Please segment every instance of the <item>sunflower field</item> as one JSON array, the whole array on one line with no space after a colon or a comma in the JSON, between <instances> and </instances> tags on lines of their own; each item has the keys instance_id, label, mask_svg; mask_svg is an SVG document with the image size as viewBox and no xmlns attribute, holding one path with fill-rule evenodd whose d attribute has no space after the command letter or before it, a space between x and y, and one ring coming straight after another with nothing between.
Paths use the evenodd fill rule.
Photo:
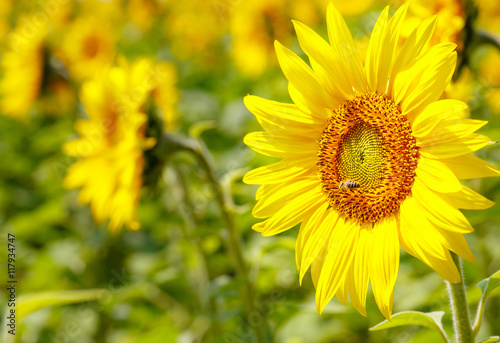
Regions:
<instances>
[{"instance_id":1,"label":"sunflower field","mask_svg":"<svg viewBox=\"0 0 500 343\"><path fill-rule=\"evenodd\" d=\"M496 0L208 0L0 0L0 16L0 342L53 343L229 343L500 342L500 206L500 110L500 2Z\"/></svg>"}]
</instances>

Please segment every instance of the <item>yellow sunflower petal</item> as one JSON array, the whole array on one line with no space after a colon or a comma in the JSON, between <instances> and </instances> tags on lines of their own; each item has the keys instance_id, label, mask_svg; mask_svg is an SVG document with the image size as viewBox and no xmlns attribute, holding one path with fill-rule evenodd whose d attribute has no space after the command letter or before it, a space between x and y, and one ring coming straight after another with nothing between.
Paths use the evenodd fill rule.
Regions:
<instances>
[{"instance_id":1,"label":"yellow sunflower petal","mask_svg":"<svg viewBox=\"0 0 500 343\"><path fill-rule=\"evenodd\" d=\"M316 300L316 306L320 315L326 305L336 293L340 285L340 283L344 281L346 273L353 259L357 242L359 235L359 228L354 224L347 222L345 223L338 221L331 234L326 253L326 258L323 264L317 285Z\"/></svg>"},{"instance_id":2,"label":"yellow sunflower petal","mask_svg":"<svg viewBox=\"0 0 500 343\"><path fill-rule=\"evenodd\" d=\"M329 241L331 237L331 232L328 237L326 239L326 243L322 248L318 254L316 258L311 265L311 278L314 286L317 290L319 278L325 261L327 256L329 244Z\"/></svg>"},{"instance_id":3,"label":"yellow sunflower petal","mask_svg":"<svg viewBox=\"0 0 500 343\"><path fill-rule=\"evenodd\" d=\"M467 187L462 185L461 191L453 193L448 193L444 194L447 201L454 207L460 209L469 209L474 210L487 209L493 206L495 202L489 200L471 189Z\"/></svg>"},{"instance_id":4,"label":"yellow sunflower petal","mask_svg":"<svg viewBox=\"0 0 500 343\"><path fill-rule=\"evenodd\" d=\"M347 294L348 290L346 280L348 276L350 269L349 269L346 274L346 276L343 282L341 282L339 286L335 295L344 306L347 306Z\"/></svg>"},{"instance_id":5,"label":"yellow sunflower petal","mask_svg":"<svg viewBox=\"0 0 500 343\"><path fill-rule=\"evenodd\" d=\"M331 46L326 42L315 32L307 26L294 20L293 22L301 48L308 56L319 80L334 98L338 101L338 105L347 99L349 99L354 95L354 91L347 77L346 70L342 68L340 61L335 59L336 56Z\"/></svg>"},{"instance_id":6,"label":"yellow sunflower petal","mask_svg":"<svg viewBox=\"0 0 500 343\"><path fill-rule=\"evenodd\" d=\"M456 65L457 54L454 50L456 45L452 43L442 43L432 47L408 69L399 73L396 77L394 87L395 102L400 103L403 112L411 122L413 116L417 115L429 104L439 99L450 81Z\"/></svg>"},{"instance_id":7,"label":"yellow sunflower petal","mask_svg":"<svg viewBox=\"0 0 500 343\"><path fill-rule=\"evenodd\" d=\"M260 198L259 200L253 209L252 215L257 218L266 218L270 217L290 201L297 198L297 194L303 194L309 192L310 190L317 189L320 185L319 180L315 177L308 177L284 183L280 186L280 188L271 193L267 196Z\"/></svg>"},{"instance_id":8,"label":"yellow sunflower petal","mask_svg":"<svg viewBox=\"0 0 500 343\"><path fill-rule=\"evenodd\" d=\"M242 180L248 184L272 184L285 182L293 178L299 177L305 174L309 175L310 174L317 175L316 159L316 156L305 156L300 158L286 158L276 163L254 169L246 173Z\"/></svg>"},{"instance_id":9,"label":"yellow sunflower petal","mask_svg":"<svg viewBox=\"0 0 500 343\"><path fill-rule=\"evenodd\" d=\"M244 143L255 151L264 155L281 158L284 158L291 155L297 155L314 154L317 150L317 143L315 140L308 137L292 135L284 133L254 132L247 134L244 138Z\"/></svg>"},{"instance_id":10,"label":"yellow sunflower petal","mask_svg":"<svg viewBox=\"0 0 500 343\"><path fill-rule=\"evenodd\" d=\"M455 253L466 260L472 263L475 263L475 259L463 235L464 234L452 232L436 227L436 230L440 232L440 233L444 238L443 244L445 248Z\"/></svg>"},{"instance_id":11,"label":"yellow sunflower petal","mask_svg":"<svg viewBox=\"0 0 500 343\"><path fill-rule=\"evenodd\" d=\"M328 33L330 44L338 57L338 63L340 63L341 69L348 73L346 75L338 74L339 77L350 81L349 86L359 93L364 93L368 91L368 87L362 62L349 30L344 20L339 12L331 2L330 2L327 9L327 19ZM347 79L343 77L347 75Z\"/></svg>"},{"instance_id":12,"label":"yellow sunflower petal","mask_svg":"<svg viewBox=\"0 0 500 343\"><path fill-rule=\"evenodd\" d=\"M300 59L297 55L277 41L275 41L275 46L277 57L283 72L287 78L300 93L309 101L315 103L324 108L333 108L337 102L320 84L317 80L313 72L302 59Z\"/></svg>"},{"instance_id":13,"label":"yellow sunflower petal","mask_svg":"<svg viewBox=\"0 0 500 343\"><path fill-rule=\"evenodd\" d=\"M307 112L307 114L300 110L296 104L287 104L265 99L255 96L248 95L244 99L244 103L248 110L254 114L261 125L266 131L287 131L289 130L301 133L312 131L321 131L324 125L325 117L317 118Z\"/></svg>"},{"instance_id":14,"label":"yellow sunflower petal","mask_svg":"<svg viewBox=\"0 0 500 343\"><path fill-rule=\"evenodd\" d=\"M317 208L325 202L324 196L319 187L301 194L301 196L289 202L273 215L266 224L262 232L262 236L271 236L287 230L304 220L306 218L312 215Z\"/></svg>"},{"instance_id":15,"label":"yellow sunflower petal","mask_svg":"<svg viewBox=\"0 0 500 343\"><path fill-rule=\"evenodd\" d=\"M449 231L461 233L468 233L474 231L468 221L462 213L451 205L438 193L436 193L427 188L424 183L417 178L415 181L412 191L414 195L415 199L427 218L430 222Z\"/></svg>"},{"instance_id":16,"label":"yellow sunflower petal","mask_svg":"<svg viewBox=\"0 0 500 343\"><path fill-rule=\"evenodd\" d=\"M316 103L309 101L290 81L288 84L288 91L290 96L292 100L299 108L303 112L312 116L320 118L328 118L331 114L330 109L323 107Z\"/></svg>"},{"instance_id":17,"label":"yellow sunflower petal","mask_svg":"<svg viewBox=\"0 0 500 343\"><path fill-rule=\"evenodd\" d=\"M307 240L310 235L317 230L318 226L323 222L325 218L328 214L327 207L328 209L328 203L324 203L324 204L317 208L317 210L306 220L302 222L297 238L296 243L295 255L296 259L296 265L298 270L300 271L300 269L304 245L307 244ZM313 257L316 258L316 255Z\"/></svg>"},{"instance_id":18,"label":"yellow sunflower petal","mask_svg":"<svg viewBox=\"0 0 500 343\"><path fill-rule=\"evenodd\" d=\"M436 258L444 260L446 257L445 249L443 247L443 238L435 229L434 225L427 219L422 210L417 203L414 197L410 197L405 200L401 206L401 221L399 229L400 241L403 241L406 246L419 255L430 255Z\"/></svg>"},{"instance_id":19,"label":"yellow sunflower petal","mask_svg":"<svg viewBox=\"0 0 500 343\"><path fill-rule=\"evenodd\" d=\"M411 247L407 246L404 241L400 240L401 247L408 253L425 263L428 266L435 271L444 279L450 282L455 283L461 282L460 275L456 266L449 252L445 250L446 259L439 259L429 254L422 252L413 251Z\"/></svg>"},{"instance_id":20,"label":"yellow sunflower petal","mask_svg":"<svg viewBox=\"0 0 500 343\"><path fill-rule=\"evenodd\" d=\"M369 279L370 262L372 254L373 231L371 228L371 224L366 224L361 227L360 234L353 263L352 263L349 275L347 277L347 285L352 304L362 315L366 317L366 301Z\"/></svg>"},{"instance_id":21,"label":"yellow sunflower petal","mask_svg":"<svg viewBox=\"0 0 500 343\"><path fill-rule=\"evenodd\" d=\"M295 253L296 263L297 268L300 272L302 258L304 251L304 247L307 243L308 237L314 232L315 232L325 219L329 212L327 211L328 205L327 201L325 203L318 207L314 213L301 224L297 238L296 245ZM317 257L315 256L313 260Z\"/></svg>"},{"instance_id":22,"label":"yellow sunflower petal","mask_svg":"<svg viewBox=\"0 0 500 343\"><path fill-rule=\"evenodd\" d=\"M423 137L428 135L442 119L451 119L453 118L458 119L463 117L462 112L467 111L467 106L464 102L452 99L442 99L434 102L428 105L422 112L417 115L412 117L412 129L414 137Z\"/></svg>"},{"instance_id":23,"label":"yellow sunflower petal","mask_svg":"<svg viewBox=\"0 0 500 343\"><path fill-rule=\"evenodd\" d=\"M429 146L427 145L441 144L462 138L469 136L472 133L476 131L487 123L486 121L467 119L462 119L458 120L440 120L435 127L425 136L417 138L417 146L422 147Z\"/></svg>"},{"instance_id":24,"label":"yellow sunflower petal","mask_svg":"<svg viewBox=\"0 0 500 343\"><path fill-rule=\"evenodd\" d=\"M299 277L301 282L306 272L309 268L311 264L315 259L322 248L325 245L331 231L336 225L339 215L334 211L327 212L328 203L326 203L321 218L313 218L317 221L315 223L310 221L304 228L302 237L300 267L300 272Z\"/></svg>"},{"instance_id":25,"label":"yellow sunflower petal","mask_svg":"<svg viewBox=\"0 0 500 343\"><path fill-rule=\"evenodd\" d=\"M381 14L378 19L375 25L371 35L366 56L366 61L365 63L367 79L370 90L374 90L378 89L378 85L383 82L379 78L379 74L378 70L381 63L381 60L383 57L381 53L383 46L384 37L386 30L387 22L388 18L389 6L386 6Z\"/></svg>"},{"instance_id":26,"label":"yellow sunflower petal","mask_svg":"<svg viewBox=\"0 0 500 343\"><path fill-rule=\"evenodd\" d=\"M252 230L256 231L257 232L262 233L263 230L267 223L269 219L266 220L258 223L257 223L252 226Z\"/></svg>"},{"instance_id":27,"label":"yellow sunflower petal","mask_svg":"<svg viewBox=\"0 0 500 343\"><path fill-rule=\"evenodd\" d=\"M257 201L266 196L269 194L271 194L276 190L278 190L281 186L281 184L264 184L259 187L256 193L255 199L257 200Z\"/></svg>"},{"instance_id":28,"label":"yellow sunflower petal","mask_svg":"<svg viewBox=\"0 0 500 343\"><path fill-rule=\"evenodd\" d=\"M468 179L488 177L500 176L500 171L490 164L484 161L478 157L471 154L449 158L444 158L440 160L447 165L459 179Z\"/></svg>"},{"instance_id":29,"label":"yellow sunflower petal","mask_svg":"<svg viewBox=\"0 0 500 343\"><path fill-rule=\"evenodd\" d=\"M437 16L434 16L423 21L421 25L414 30L410 35L397 55L393 66L392 75L395 75L406 68L410 63L420 56L430 39L435 29L437 20ZM393 95L393 90L395 78L392 76L389 82L388 93L389 94Z\"/></svg>"},{"instance_id":30,"label":"yellow sunflower petal","mask_svg":"<svg viewBox=\"0 0 500 343\"><path fill-rule=\"evenodd\" d=\"M453 192L457 192L461 190L462 186L461 184L453 172L443 163L437 160L429 159L422 156L419 160L418 166L416 172L417 177L429 188L435 191L444 193Z\"/></svg>"},{"instance_id":31,"label":"yellow sunflower petal","mask_svg":"<svg viewBox=\"0 0 500 343\"><path fill-rule=\"evenodd\" d=\"M377 23L371 38L369 45L366 64L368 73L367 73L371 91L375 90L381 93L386 93L395 58L396 49L402 24L408 8L408 3L405 3L399 8L386 25L383 25L382 31L377 36L377 41L375 41L374 33L377 28ZM379 56L372 56L378 52ZM386 15L383 13L379 19ZM381 59L383 59L383 63L380 63Z\"/></svg>"},{"instance_id":32,"label":"yellow sunflower petal","mask_svg":"<svg viewBox=\"0 0 500 343\"><path fill-rule=\"evenodd\" d=\"M394 288L398 272L400 251L399 243L397 222L394 217L389 217L383 221L375 224L372 235L372 245L369 276L372 284L373 293L377 304L382 314L388 319L390 319L392 312L393 296Z\"/></svg>"},{"instance_id":33,"label":"yellow sunflower petal","mask_svg":"<svg viewBox=\"0 0 500 343\"><path fill-rule=\"evenodd\" d=\"M424 157L436 159L445 159L457 157L463 155L469 154L482 148L491 143L491 139L485 136L473 133L465 137L441 143L420 147L420 152Z\"/></svg>"}]
</instances>

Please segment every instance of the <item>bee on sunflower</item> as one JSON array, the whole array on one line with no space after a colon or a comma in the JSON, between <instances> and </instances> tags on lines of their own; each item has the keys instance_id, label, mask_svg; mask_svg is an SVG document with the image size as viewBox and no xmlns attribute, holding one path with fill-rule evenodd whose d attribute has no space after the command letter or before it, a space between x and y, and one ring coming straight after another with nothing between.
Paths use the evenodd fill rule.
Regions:
<instances>
[{"instance_id":1,"label":"bee on sunflower","mask_svg":"<svg viewBox=\"0 0 500 343\"><path fill-rule=\"evenodd\" d=\"M364 63L360 59L347 25L337 9L330 3L327 12L329 44L305 24L293 21L300 45L309 59L312 69L294 53L276 41L276 52L282 70L289 82L289 94L294 104L281 103L249 95L244 100L246 106L256 117L264 131L249 133L243 141L258 153L282 159L278 162L249 171L244 178L245 183L263 185L257 190L253 216L266 219L252 227L265 236L275 235L301 223L296 243L296 262L301 281L309 267L316 292L316 303L319 314L335 295L346 305L348 294L353 305L361 314L366 315L366 294L370 281L376 302L382 314L389 319L392 313L394 288L399 268L400 247L432 268L447 281L454 283L460 282L460 276L450 251L473 263L474 257L463 235L474 230L459 209L486 209L494 204L457 180L500 175L494 167L471 154L490 143L490 138L474 133L487 122L462 118L467 107L463 102L449 99L439 100L454 73L457 57L455 43L428 44L436 26L436 17L426 19L408 37L402 47L397 46L408 5L403 5L389 20L388 7L384 9L373 30ZM357 187L344 187L347 182Z\"/></svg>"}]
</instances>

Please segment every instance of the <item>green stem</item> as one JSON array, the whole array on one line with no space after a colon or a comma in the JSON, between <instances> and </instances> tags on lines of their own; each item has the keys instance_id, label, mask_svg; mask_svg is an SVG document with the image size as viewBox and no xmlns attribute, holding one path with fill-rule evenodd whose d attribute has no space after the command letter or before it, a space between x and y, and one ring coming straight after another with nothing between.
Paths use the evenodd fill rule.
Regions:
<instances>
[{"instance_id":1,"label":"green stem","mask_svg":"<svg viewBox=\"0 0 500 343\"><path fill-rule=\"evenodd\" d=\"M195 234L196 228L200 226L200 221L193 208L194 207L190 197L189 198L188 186L183 173L177 165L174 168L181 188L183 193L183 201L185 209L188 213L181 212L181 214L184 218L186 225L181 227L185 239L193 245L195 254L196 254L198 265L195 273L197 282L195 294L198 294L198 300L201 311L206 314L214 315L216 312L216 307L213 297L204 297L202 290L207 288L210 282L208 263L208 259L205 253L199 236Z\"/></svg>"},{"instance_id":2,"label":"green stem","mask_svg":"<svg viewBox=\"0 0 500 343\"><path fill-rule=\"evenodd\" d=\"M183 150L193 153L206 173L208 178L214 189L215 199L219 207L228 232L226 237L228 246L233 258L237 272L244 281L245 287L244 297L247 309L247 315L257 315L262 318L262 322L251 326L255 334L257 342L262 343L267 342L265 328L265 315L257 308L258 296L253 283L249 276L249 271L244 259L242 252L242 245L237 227L232 213L229 209L230 202L224 195L223 188L215 172L211 154L202 141L165 134L163 138L165 145L165 150L168 152Z\"/></svg>"},{"instance_id":3,"label":"green stem","mask_svg":"<svg viewBox=\"0 0 500 343\"><path fill-rule=\"evenodd\" d=\"M484 312L485 302L483 297L481 297L481 299L479 303L475 320L472 328L474 337L477 336L478 333L481 327L482 323L483 316Z\"/></svg>"},{"instance_id":4,"label":"green stem","mask_svg":"<svg viewBox=\"0 0 500 343\"><path fill-rule=\"evenodd\" d=\"M455 334L456 335L457 343L474 343L474 338L470 322L468 305L467 301L462 269L460 258L455 253L451 253L453 259L459 271L461 281L458 283L454 283L446 282L452 310Z\"/></svg>"}]
</instances>

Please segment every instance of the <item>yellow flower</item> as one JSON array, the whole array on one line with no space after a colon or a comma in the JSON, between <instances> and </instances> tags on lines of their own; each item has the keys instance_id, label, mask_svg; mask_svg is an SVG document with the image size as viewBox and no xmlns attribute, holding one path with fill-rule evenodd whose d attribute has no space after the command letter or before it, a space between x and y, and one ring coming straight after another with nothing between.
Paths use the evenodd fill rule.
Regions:
<instances>
[{"instance_id":1,"label":"yellow flower","mask_svg":"<svg viewBox=\"0 0 500 343\"><path fill-rule=\"evenodd\" d=\"M8 39L9 47L2 57L1 68L3 72L3 76L0 82L0 113L20 119L25 118L39 96L42 83L44 64L44 43L47 32L44 26L33 30L27 29L31 27L28 18L21 18L18 22L16 29L9 35Z\"/></svg>"},{"instance_id":2,"label":"yellow flower","mask_svg":"<svg viewBox=\"0 0 500 343\"><path fill-rule=\"evenodd\" d=\"M113 28L108 25L106 20L99 17L89 16L76 19L69 28L64 40L62 48L59 54L61 59L67 66L73 78L78 81L86 80L101 70L111 65L115 56L116 33Z\"/></svg>"},{"instance_id":3,"label":"yellow flower","mask_svg":"<svg viewBox=\"0 0 500 343\"><path fill-rule=\"evenodd\" d=\"M142 173L144 166L144 150L150 149L155 143L154 139L145 137L145 128L147 117L141 109L154 85L154 69L150 61L142 59L129 66L123 59L120 64L84 83L81 92L81 99L90 120L79 120L74 126L80 138L65 144L64 151L67 155L78 157L78 161L69 168L64 184L68 188L82 188L78 199L83 204L89 204L96 223L102 223L108 219L110 230L118 230L124 225L133 230L139 229L140 225L136 217L142 183Z\"/></svg>"},{"instance_id":4,"label":"yellow flower","mask_svg":"<svg viewBox=\"0 0 500 343\"><path fill-rule=\"evenodd\" d=\"M452 42L458 45L460 50L462 46L462 39L461 34L464 27L466 14L464 8L463 1L457 0L417 0L412 2L409 11L409 16L403 25L401 34L403 38L407 38L415 28L423 22L427 18L437 14L437 24L433 35L430 41L431 45L443 42Z\"/></svg>"},{"instance_id":5,"label":"yellow flower","mask_svg":"<svg viewBox=\"0 0 500 343\"><path fill-rule=\"evenodd\" d=\"M165 124L165 129L172 130L177 126L177 112L176 108L179 97L178 91L176 87L177 79L177 73L174 66L167 62L162 62L157 64L157 69L156 73L157 81L156 86L152 91L152 95L161 112L162 119Z\"/></svg>"},{"instance_id":6,"label":"yellow flower","mask_svg":"<svg viewBox=\"0 0 500 343\"><path fill-rule=\"evenodd\" d=\"M257 77L264 71L266 67L275 63L274 46L274 41L278 40L286 42L290 41L292 37L292 27L289 20L289 14L297 15L308 20L314 20L317 9L314 2L310 1L266 0L257 0L253 1L243 1L231 11L230 32L233 36L232 49L232 53L236 66L241 72L247 76Z\"/></svg>"},{"instance_id":7,"label":"yellow flower","mask_svg":"<svg viewBox=\"0 0 500 343\"><path fill-rule=\"evenodd\" d=\"M370 8L374 1L372 0L361 0L349 1L349 2L341 0L333 0L331 1L337 9L341 14L346 16L357 15L361 14L365 12Z\"/></svg>"},{"instance_id":8,"label":"yellow flower","mask_svg":"<svg viewBox=\"0 0 500 343\"><path fill-rule=\"evenodd\" d=\"M127 12L128 16L133 24L137 25L141 30L149 30L154 22L155 18L159 17L161 12L159 6L155 0L132 0L128 3Z\"/></svg>"},{"instance_id":9,"label":"yellow flower","mask_svg":"<svg viewBox=\"0 0 500 343\"><path fill-rule=\"evenodd\" d=\"M500 115L500 71L498 67L500 64L500 52L496 49L489 49L486 54L484 58L481 62L479 69L479 73L482 79L486 84L488 88L485 95L490 107L495 114Z\"/></svg>"},{"instance_id":10,"label":"yellow flower","mask_svg":"<svg viewBox=\"0 0 500 343\"><path fill-rule=\"evenodd\" d=\"M496 0L478 0L479 13L478 18L478 26L486 29L491 30L497 33L500 33L500 2Z\"/></svg>"},{"instance_id":11,"label":"yellow flower","mask_svg":"<svg viewBox=\"0 0 500 343\"><path fill-rule=\"evenodd\" d=\"M8 20L11 13L12 7L12 0L3 0L5 1L0 2L0 41L4 41L6 36L10 29L9 20Z\"/></svg>"},{"instance_id":12,"label":"yellow flower","mask_svg":"<svg viewBox=\"0 0 500 343\"><path fill-rule=\"evenodd\" d=\"M167 3L167 14L164 21L166 37L171 41L172 54L181 59L191 59L206 65L210 65L217 60L219 52L220 44L218 40L222 34L221 21L218 14L217 9L212 2L197 0L192 0L188 1L174 1Z\"/></svg>"},{"instance_id":13,"label":"yellow flower","mask_svg":"<svg viewBox=\"0 0 500 343\"><path fill-rule=\"evenodd\" d=\"M407 5L402 6L392 18L388 19L388 7L383 11L373 30L364 67L356 50L350 33L342 17L332 4L326 12L330 44L301 22L294 22L300 45L309 58L312 69L294 53L277 42L276 51L280 65L289 82L289 92L294 104L279 103L254 96L245 97L246 107L254 114L265 131L249 133L244 140L249 147L262 154L283 159L276 163L253 170L245 175L244 182L262 185L257 192L253 216L267 219L252 228L266 236L275 235L301 223L296 245L296 261L301 280L309 267L316 290L316 305L320 313L335 294L345 305L348 293L355 308L364 315L367 289L370 280L377 305L387 319L392 314L393 292L399 265L400 247L421 260L450 282L460 282L460 276L450 254L451 250L472 263L474 258L463 236L474 230L459 209L481 209L491 207L493 203L460 183L458 179L500 175L497 170L470 153L490 144L489 138L473 133L486 122L460 118L460 112L466 111L466 104L456 100L438 100L452 77L456 61L455 43L442 43L428 48L436 18L425 20L408 38L402 48L398 49L397 44Z\"/></svg>"},{"instance_id":14,"label":"yellow flower","mask_svg":"<svg viewBox=\"0 0 500 343\"><path fill-rule=\"evenodd\" d=\"M482 60L479 69L479 73L482 79L488 84L494 86L500 86L500 68L497 67L500 66L500 52L496 49L488 49L485 56Z\"/></svg>"}]
</instances>

